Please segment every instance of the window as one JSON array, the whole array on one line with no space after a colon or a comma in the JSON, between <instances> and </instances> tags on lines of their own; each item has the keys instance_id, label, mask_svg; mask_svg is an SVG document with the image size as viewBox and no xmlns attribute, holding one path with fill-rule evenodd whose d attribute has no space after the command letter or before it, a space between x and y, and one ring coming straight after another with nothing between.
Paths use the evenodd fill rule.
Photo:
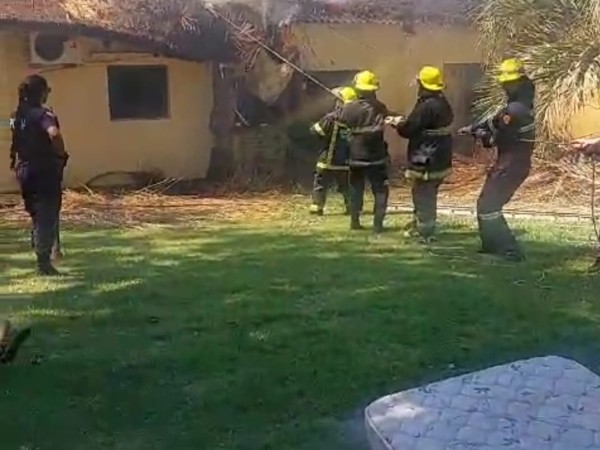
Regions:
<instances>
[{"instance_id":1,"label":"window","mask_svg":"<svg viewBox=\"0 0 600 450\"><path fill-rule=\"evenodd\" d=\"M109 103L110 114L111 120L142 119L156 119L167 118L169 114L168 75L166 66L109 66L107 70Z\"/></svg>"}]
</instances>

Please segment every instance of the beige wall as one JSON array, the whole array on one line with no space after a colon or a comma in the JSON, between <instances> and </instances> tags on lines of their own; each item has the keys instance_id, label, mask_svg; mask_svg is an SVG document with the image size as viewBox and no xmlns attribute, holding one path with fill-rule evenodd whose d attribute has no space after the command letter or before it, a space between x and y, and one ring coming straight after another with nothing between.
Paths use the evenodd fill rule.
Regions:
<instances>
[{"instance_id":1,"label":"beige wall","mask_svg":"<svg viewBox=\"0 0 600 450\"><path fill-rule=\"evenodd\" d=\"M600 101L599 101L586 107L572 118L571 125L571 132L574 137L600 137Z\"/></svg>"},{"instance_id":2,"label":"beige wall","mask_svg":"<svg viewBox=\"0 0 600 450\"><path fill-rule=\"evenodd\" d=\"M380 99L386 103L389 108L401 113L408 113L414 104L416 92L416 87L413 81L420 68L424 65L434 65L442 67L444 63L479 63L481 59L476 47L476 33L463 27L418 26L413 34L406 34L398 25L356 24L305 24L295 27L294 35L301 50L303 68L313 71L340 70L372 70L377 73L381 81ZM393 133L389 133L388 140L393 156L401 153L405 143Z\"/></svg>"},{"instance_id":3,"label":"beige wall","mask_svg":"<svg viewBox=\"0 0 600 450\"><path fill-rule=\"evenodd\" d=\"M59 116L71 158L65 180L67 186L76 186L103 172L112 171L160 170L168 177L188 179L201 178L206 175L213 141L209 128L213 97L210 65L169 59L155 58L149 55L117 54L90 57L82 67L40 71L48 78L53 90L49 103ZM168 68L170 104L170 118L163 120L137 120L111 121L109 115L106 72L107 58L114 64L165 64ZM16 88L20 79L34 70L29 69L28 42L25 34L5 33L0 35L0 115L3 126L0 130L0 145L8 154L9 132L5 124L15 104ZM7 164L0 164L0 191L12 190L16 188ZM93 47L93 42L87 40L88 47Z\"/></svg>"}]
</instances>

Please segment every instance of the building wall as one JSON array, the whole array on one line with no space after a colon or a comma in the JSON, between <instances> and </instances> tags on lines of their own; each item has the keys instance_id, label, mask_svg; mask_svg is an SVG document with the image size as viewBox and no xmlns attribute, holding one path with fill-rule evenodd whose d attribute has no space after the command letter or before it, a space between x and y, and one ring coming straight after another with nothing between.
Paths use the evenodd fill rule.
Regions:
<instances>
[{"instance_id":1,"label":"building wall","mask_svg":"<svg viewBox=\"0 0 600 450\"><path fill-rule=\"evenodd\" d=\"M210 65L129 53L100 54L91 52L83 67L37 70L30 68L27 34L4 31L0 36L0 112L0 147L8 150L10 137L7 122L16 101L16 89L20 80L28 73L40 72L48 79L53 89L49 103L60 118L68 150L71 155L65 179L67 186L77 186L104 172L115 171L146 171L159 170L168 177L187 179L204 178L207 172L213 140L209 127L213 98ZM118 64L163 64L168 67L170 110L169 118L162 120L132 120L110 121L106 70L109 63ZM0 164L0 192L12 190L16 188L7 164ZM85 49L92 50L100 43L83 39Z\"/></svg>"},{"instance_id":2,"label":"building wall","mask_svg":"<svg viewBox=\"0 0 600 450\"><path fill-rule=\"evenodd\" d=\"M434 65L440 67L448 63L479 63L482 59L476 47L477 33L463 27L418 26L413 34L406 34L399 25L357 24L304 24L294 27L294 36L300 48L303 68L311 71L372 70L380 77L381 87L379 97L391 109L400 113L408 113L413 106L416 96L416 86L414 81L419 69L424 65ZM387 136L392 156L398 157L405 149L405 142L391 132Z\"/></svg>"}]
</instances>

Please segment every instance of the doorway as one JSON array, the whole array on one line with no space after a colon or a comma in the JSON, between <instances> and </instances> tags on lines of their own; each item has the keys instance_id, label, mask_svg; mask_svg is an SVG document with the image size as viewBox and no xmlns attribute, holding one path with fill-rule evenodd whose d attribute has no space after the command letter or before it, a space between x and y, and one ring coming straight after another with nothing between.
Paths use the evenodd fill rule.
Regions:
<instances>
[{"instance_id":1,"label":"doorway","mask_svg":"<svg viewBox=\"0 0 600 450\"><path fill-rule=\"evenodd\" d=\"M477 63L446 63L443 68L447 86L446 95L454 111L454 121L452 126L453 132L461 127L470 124L474 119L472 112L472 107L475 100L475 88L483 76L483 68L481 64ZM454 150L457 155L468 157L473 157L475 146L471 137L458 137L454 143Z\"/></svg>"}]
</instances>

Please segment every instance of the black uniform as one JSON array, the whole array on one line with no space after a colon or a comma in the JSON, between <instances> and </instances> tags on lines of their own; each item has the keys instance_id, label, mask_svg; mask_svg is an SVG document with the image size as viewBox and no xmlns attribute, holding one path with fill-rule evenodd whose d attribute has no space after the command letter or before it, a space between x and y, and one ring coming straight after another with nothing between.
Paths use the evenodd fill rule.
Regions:
<instances>
[{"instance_id":1,"label":"black uniform","mask_svg":"<svg viewBox=\"0 0 600 450\"><path fill-rule=\"evenodd\" d=\"M349 142L343 132L346 126L338 120L339 112L337 110L327 114L311 127L311 131L322 139L324 143L324 147L321 151L316 166L314 177L313 194L313 212L322 214L326 202L327 192L332 184L336 183L339 191L343 196L347 212L349 212L349 169L348 165L349 149Z\"/></svg>"},{"instance_id":2,"label":"black uniform","mask_svg":"<svg viewBox=\"0 0 600 450\"><path fill-rule=\"evenodd\" d=\"M534 104L535 86L529 78L525 77L504 85L507 95L507 104L483 124L473 127L474 132L489 146L495 145L497 149L497 160L489 172L477 202L478 223L483 252L503 255L520 259L522 256L515 239L501 211L530 173L535 136L534 115Z\"/></svg>"},{"instance_id":3,"label":"black uniform","mask_svg":"<svg viewBox=\"0 0 600 450\"><path fill-rule=\"evenodd\" d=\"M438 190L444 179L451 172L452 162L452 140L450 126L454 118L452 109L443 93L429 91L421 88L416 105L405 121L397 126L397 131L400 136L409 139L407 157L409 165L405 175L412 183L412 196L414 208L414 215L411 227L423 237L429 237L434 234L437 217L437 202Z\"/></svg>"},{"instance_id":4,"label":"black uniform","mask_svg":"<svg viewBox=\"0 0 600 450\"><path fill-rule=\"evenodd\" d=\"M10 150L10 158L11 162L10 166L11 170L14 170L17 176L17 180L19 183L18 175L16 171L17 157L16 141L14 137L15 127L15 117L16 113L11 114L11 131L13 134L13 138ZM56 233L52 249L52 255L53 259L58 258L62 255L60 240L60 224L57 222ZM32 218L35 213L33 206L33 197L29 195L23 195L24 205L26 211ZM30 235L30 243L32 249L35 250L35 228L32 228ZM62 197L61 202L62 204Z\"/></svg>"},{"instance_id":5,"label":"black uniform","mask_svg":"<svg viewBox=\"0 0 600 450\"><path fill-rule=\"evenodd\" d=\"M360 228L360 214L364 196L365 180L369 180L375 200L374 213L374 232L383 232L383 223L386 213L389 193L387 144L384 139L385 119L389 112L386 106L377 100L375 96L362 94L358 100L345 105L341 111L340 120L348 127L348 137L350 144L350 156L349 160L350 172L350 193L351 227L355 229Z\"/></svg>"},{"instance_id":6,"label":"black uniform","mask_svg":"<svg viewBox=\"0 0 600 450\"><path fill-rule=\"evenodd\" d=\"M59 233L59 216L62 203L62 189L63 173L69 155L57 155L47 131L50 126L59 127L58 119L50 109L43 107L34 107L23 105L18 112L13 115L11 155L24 202L25 208L32 220L33 227L32 238L39 265L44 266L48 264L54 246L60 246Z\"/></svg>"}]
</instances>

